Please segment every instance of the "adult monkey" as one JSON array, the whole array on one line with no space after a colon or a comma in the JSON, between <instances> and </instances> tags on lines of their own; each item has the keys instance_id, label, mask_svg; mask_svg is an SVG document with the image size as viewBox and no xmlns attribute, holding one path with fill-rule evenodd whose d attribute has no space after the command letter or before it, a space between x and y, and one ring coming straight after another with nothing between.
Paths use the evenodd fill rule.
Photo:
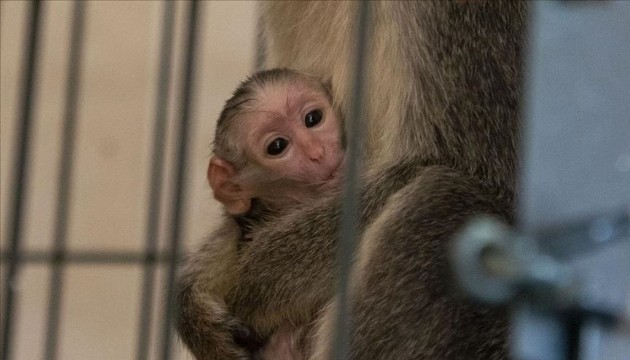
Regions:
<instances>
[{"instance_id":1,"label":"adult monkey","mask_svg":"<svg viewBox=\"0 0 630 360\"><path fill-rule=\"evenodd\" d=\"M362 230L352 291L354 321L351 342L351 359L425 359L492 359L506 357L505 320L504 315L458 300L450 290L446 246L453 233L473 214L487 212L512 220L519 121L517 111L520 91L522 49L526 11L525 3L510 1L374 2L371 45L365 149L368 171L362 184L360 230ZM329 197L277 221L253 235L255 239L238 254L234 283L226 293L227 308L262 337L305 324L322 315L309 354L312 359L326 358L332 337L335 255L339 218L339 198ZM262 3L274 64L332 77L334 97L346 110L354 40L355 2Z\"/></svg>"}]
</instances>

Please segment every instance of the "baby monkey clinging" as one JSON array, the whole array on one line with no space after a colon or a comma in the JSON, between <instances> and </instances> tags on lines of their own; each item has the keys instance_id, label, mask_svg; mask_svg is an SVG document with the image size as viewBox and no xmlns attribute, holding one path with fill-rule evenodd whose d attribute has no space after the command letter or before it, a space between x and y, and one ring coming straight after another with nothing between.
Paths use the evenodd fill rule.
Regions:
<instances>
[{"instance_id":1,"label":"baby monkey clinging","mask_svg":"<svg viewBox=\"0 0 630 360\"><path fill-rule=\"evenodd\" d=\"M289 212L293 206L310 201L324 192L336 189L344 170L344 143L341 119L333 106L329 85L312 76L287 69L274 69L256 73L242 83L227 102L218 120L214 142L214 154L209 163L207 177L216 199L223 204L228 215L214 232L197 250L189 255L178 282L178 292L181 311L178 318L178 332L197 359L254 358L264 360L299 360L304 358L309 328L306 323L278 329L272 334L263 338L251 331L247 323L233 315L225 302L225 294L233 288L237 274L233 266L236 249L246 241L255 241L256 229L263 228L269 217Z\"/></svg>"}]
</instances>

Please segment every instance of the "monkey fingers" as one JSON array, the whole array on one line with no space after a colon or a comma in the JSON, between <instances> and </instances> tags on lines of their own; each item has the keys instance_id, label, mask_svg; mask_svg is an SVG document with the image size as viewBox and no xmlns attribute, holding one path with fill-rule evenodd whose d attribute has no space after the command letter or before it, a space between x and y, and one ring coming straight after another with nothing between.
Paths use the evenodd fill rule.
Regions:
<instances>
[{"instance_id":1,"label":"monkey fingers","mask_svg":"<svg viewBox=\"0 0 630 360\"><path fill-rule=\"evenodd\" d=\"M247 349L252 354L260 350L264 346L265 342L262 338L255 333L250 327L238 320L234 317L230 322L230 326L234 341L238 345L243 348Z\"/></svg>"}]
</instances>

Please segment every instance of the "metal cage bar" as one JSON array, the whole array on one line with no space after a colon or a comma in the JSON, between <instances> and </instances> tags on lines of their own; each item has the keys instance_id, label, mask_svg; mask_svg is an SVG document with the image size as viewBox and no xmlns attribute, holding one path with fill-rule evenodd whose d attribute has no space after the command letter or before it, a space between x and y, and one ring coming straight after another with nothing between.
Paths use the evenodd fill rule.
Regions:
<instances>
[{"instance_id":1,"label":"metal cage bar","mask_svg":"<svg viewBox=\"0 0 630 360\"><path fill-rule=\"evenodd\" d=\"M336 320L336 328L332 351L332 358L341 360L349 358L349 343L351 331L351 306L349 302L348 291L349 280L352 264L353 254L356 250L356 246L358 234L359 204L358 181L361 166L362 130L363 125L361 119L365 113L364 102L366 85L369 38L368 33L370 21L370 10L371 6L369 2L360 2L358 6L356 32L358 41L357 46L353 82L353 87L349 117L347 150L349 155L344 184L340 241L338 245L338 259L339 267L337 283L338 304L339 308Z\"/></svg>"},{"instance_id":2,"label":"metal cage bar","mask_svg":"<svg viewBox=\"0 0 630 360\"><path fill-rule=\"evenodd\" d=\"M154 253L149 256L143 252L131 251L71 251L65 250L62 262L69 264L77 265L86 264L97 264L101 265L114 264L124 265L148 263L153 265L158 264L168 263L172 257L170 252L159 252ZM49 264L55 262L55 255L45 251L23 251L14 257L9 253L2 253L0 257L1 261L11 261L13 258L23 264ZM181 261L180 257L177 261Z\"/></svg>"},{"instance_id":3,"label":"metal cage bar","mask_svg":"<svg viewBox=\"0 0 630 360\"><path fill-rule=\"evenodd\" d=\"M182 82L180 110L181 118L178 123L177 136L178 146L175 162L174 172L175 179L171 221L170 226L170 246L171 256L169 260L169 265L167 282L166 313L163 326L161 359L168 360L171 354L172 334L171 319L178 305L176 299L174 290L176 273L176 267L180 249L181 225L184 215L185 192L184 187L186 183L188 147L186 139L189 138L190 128L190 120L193 103L195 58L197 42L199 16L198 16L200 4L195 0L189 4L187 19L188 28L185 36L186 40L185 47L185 56Z\"/></svg>"},{"instance_id":4,"label":"metal cage bar","mask_svg":"<svg viewBox=\"0 0 630 360\"><path fill-rule=\"evenodd\" d=\"M70 182L73 174L73 158L76 134L75 129L80 79L84 21L87 2L75 1L74 5L70 45L70 53L68 61L66 93L63 132L60 166L56 204L56 213L54 245L53 252L54 256L50 281L48 316L46 332L45 359L55 360L57 356L57 351L60 311L63 298L64 257L66 252L66 239L69 207L71 200Z\"/></svg>"},{"instance_id":5,"label":"metal cage bar","mask_svg":"<svg viewBox=\"0 0 630 360\"><path fill-rule=\"evenodd\" d=\"M137 353L136 358L140 360L147 359L151 330L150 326L153 307L155 274L155 260L157 249L159 218L161 207L162 173L164 165L164 140L166 131L167 109L171 79L171 68L173 48L173 35L175 16L175 3L170 1L163 1L163 12L158 85L156 90L155 119L152 148L153 152L150 176L150 196L148 203L146 229L144 268L141 307L139 323Z\"/></svg>"},{"instance_id":6,"label":"metal cage bar","mask_svg":"<svg viewBox=\"0 0 630 360\"><path fill-rule=\"evenodd\" d=\"M26 50L23 63L21 103L19 109L19 125L15 146L13 188L12 206L10 212L8 236L11 256L8 262L8 268L3 291L4 301L2 329L2 359L10 360L13 333L12 326L15 319L15 309L17 301L15 287L19 280L19 272L21 263L18 257L20 251L22 236L22 228L24 216L24 200L27 193L26 185L28 180L28 166L30 158L30 146L32 127L32 113L33 105L36 101L37 89L35 85L37 77L39 48L42 15L41 2L38 0L31 3L25 35Z\"/></svg>"}]
</instances>

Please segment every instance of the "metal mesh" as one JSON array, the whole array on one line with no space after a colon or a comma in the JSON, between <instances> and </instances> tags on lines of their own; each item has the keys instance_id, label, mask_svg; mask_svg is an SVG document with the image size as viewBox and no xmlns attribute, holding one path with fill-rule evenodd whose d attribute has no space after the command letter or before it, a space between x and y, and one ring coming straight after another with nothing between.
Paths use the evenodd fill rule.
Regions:
<instances>
[{"instance_id":1,"label":"metal mesh","mask_svg":"<svg viewBox=\"0 0 630 360\"><path fill-rule=\"evenodd\" d=\"M77 148L76 130L82 120L77 113L81 96L81 78L83 71L86 26L86 11L92 4L82 1L72 2L68 55L66 61L67 74L63 99L63 122L60 143L59 176L56 182L52 247L44 250L27 248L24 243L27 216L26 203L30 191L28 186L32 170L32 155L35 138L33 134L34 110L37 98L44 90L38 81L41 74L42 58L53 44L43 43L46 35L43 31L47 5L39 1L26 3L25 13L27 17L22 58L19 106L16 124L10 189L3 194L11 194L3 218L4 241L1 255L3 274L2 285L2 359L17 359L15 347L22 295L20 287L21 277L28 268L45 266L50 275L42 355L46 360L59 358L60 323L64 320L61 312L68 297L63 286L69 281L66 275L69 266L128 266L141 267L142 273L138 299L140 300L135 355L137 359L157 358L168 359L172 357L173 333L169 320L175 307L173 292L176 266L179 260L184 219L189 155L188 145L192 125L191 114L194 99L196 58L201 4L196 1L178 5L170 1L161 2L161 17L157 74L153 115L154 120L151 147L150 173L145 211L145 245L143 251L70 249L67 243L71 200L73 196L73 181L77 152L85 150ZM171 169L165 167L169 104L172 88L177 88L174 152ZM179 63L174 58L177 52L174 46L176 12L177 8L186 8L180 31L183 37ZM151 344L152 330L155 326L155 304L161 304L166 313L162 317L160 340ZM157 266L166 267L165 293L162 297L156 289ZM168 245L161 251L158 241L160 227L168 227ZM163 206L164 187L170 196L170 206ZM164 181L164 173L168 170L172 171L172 182ZM174 72L181 72L179 83L173 86ZM104 356L95 351L86 353L96 358ZM162 208L167 208L168 215L161 217Z\"/></svg>"}]
</instances>

